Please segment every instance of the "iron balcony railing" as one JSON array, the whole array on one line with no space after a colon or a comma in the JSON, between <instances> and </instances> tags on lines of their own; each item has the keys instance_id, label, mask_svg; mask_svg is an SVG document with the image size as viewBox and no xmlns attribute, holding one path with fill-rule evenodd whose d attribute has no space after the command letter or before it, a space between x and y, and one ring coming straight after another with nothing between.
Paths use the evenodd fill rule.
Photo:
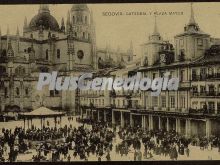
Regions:
<instances>
[{"instance_id":1,"label":"iron balcony railing","mask_svg":"<svg viewBox=\"0 0 220 165\"><path fill-rule=\"evenodd\" d=\"M215 109L207 108L206 110L205 108L197 109L190 108L189 111L190 114L216 114L217 111L217 115L218 114L220 114L220 109L219 109L216 111Z\"/></svg>"},{"instance_id":2,"label":"iron balcony railing","mask_svg":"<svg viewBox=\"0 0 220 165\"><path fill-rule=\"evenodd\" d=\"M195 97L203 97L210 96L214 96L217 97L215 96L220 96L220 92L214 91L210 92L209 90L209 92L207 91L205 92L192 92L192 96Z\"/></svg>"},{"instance_id":3,"label":"iron balcony railing","mask_svg":"<svg viewBox=\"0 0 220 165\"><path fill-rule=\"evenodd\" d=\"M206 81L208 79L213 79L218 78L216 79L220 78L220 73L215 73L217 74L208 74L196 75L192 75L192 81Z\"/></svg>"}]
</instances>

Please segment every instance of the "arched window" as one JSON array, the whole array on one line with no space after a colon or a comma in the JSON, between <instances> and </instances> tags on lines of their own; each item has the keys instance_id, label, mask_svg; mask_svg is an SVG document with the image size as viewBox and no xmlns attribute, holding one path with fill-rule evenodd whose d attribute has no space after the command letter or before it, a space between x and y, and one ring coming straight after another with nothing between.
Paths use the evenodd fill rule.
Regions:
<instances>
[{"instance_id":1,"label":"arched window","mask_svg":"<svg viewBox=\"0 0 220 165\"><path fill-rule=\"evenodd\" d=\"M20 91L18 87L16 87L16 93L18 97L20 95Z\"/></svg>"},{"instance_id":2,"label":"arched window","mask_svg":"<svg viewBox=\"0 0 220 165\"><path fill-rule=\"evenodd\" d=\"M214 70L211 66L209 69L208 67L208 73L209 75L213 75L214 74Z\"/></svg>"},{"instance_id":3,"label":"arched window","mask_svg":"<svg viewBox=\"0 0 220 165\"><path fill-rule=\"evenodd\" d=\"M45 67L39 67L40 72L49 72L49 68Z\"/></svg>"},{"instance_id":4,"label":"arched window","mask_svg":"<svg viewBox=\"0 0 220 165\"><path fill-rule=\"evenodd\" d=\"M15 70L15 74L21 76L25 74L25 68L21 66L18 66Z\"/></svg>"},{"instance_id":5,"label":"arched window","mask_svg":"<svg viewBox=\"0 0 220 165\"><path fill-rule=\"evenodd\" d=\"M60 49L57 49L57 59L60 59Z\"/></svg>"},{"instance_id":6,"label":"arched window","mask_svg":"<svg viewBox=\"0 0 220 165\"><path fill-rule=\"evenodd\" d=\"M5 99L8 95L8 88L6 87L5 86L4 91Z\"/></svg>"},{"instance_id":7,"label":"arched window","mask_svg":"<svg viewBox=\"0 0 220 165\"><path fill-rule=\"evenodd\" d=\"M7 55L6 50L7 49L3 49L2 52L2 56L5 57L6 57L6 53Z\"/></svg>"},{"instance_id":8,"label":"arched window","mask_svg":"<svg viewBox=\"0 0 220 165\"><path fill-rule=\"evenodd\" d=\"M90 40L90 33L88 33L88 40Z\"/></svg>"},{"instance_id":9,"label":"arched window","mask_svg":"<svg viewBox=\"0 0 220 165\"><path fill-rule=\"evenodd\" d=\"M30 38L33 38L33 34L30 34Z\"/></svg>"},{"instance_id":10,"label":"arched window","mask_svg":"<svg viewBox=\"0 0 220 165\"><path fill-rule=\"evenodd\" d=\"M31 47L27 47L29 48L27 49L29 54L31 51Z\"/></svg>"},{"instance_id":11,"label":"arched window","mask_svg":"<svg viewBox=\"0 0 220 165\"><path fill-rule=\"evenodd\" d=\"M77 56L80 60L83 59L84 55L84 52L81 50L80 49L77 53Z\"/></svg>"},{"instance_id":12,"label":"arched window","mask_svg":"<svg viewBox=\"0 0 220 165\"><path fill-rule=\"evenodd\" d=\"M85 36L85 32L83 32L83 39L87 38Z\"/></svg>"},{"instance_id":13,"label":"arched window","mask_svg":"<svg viewBox=\"0 0 220 165\"><path fill-rule=\"evenodd\" d=\"M75 37L77 37L77 32L74 33Z\"/></svg>"},{"instance_id":14,"label":"arched window","mask_svg":"<svg viewBox=\"0 0 220 165\"><path fill-rule=\"evenodd\" d=\"M88 23L87 16L85 16L85 24L87 24Z\"/></svg>"},{"instance_id":15,"label":"arched window","mask_svg":"<svg viewBox=\"0 0 220 165\"><path fill-rule=\"evenodd\" d=\"M6 67L2 66L0 66L0 75L4 75L2 74L6 73Z\"/></svg>"},{"instance_id":16,"label":"arched window","mask_svg":"<svg viewBox=\"0 0 220 165\"><path fill-rule=\"evenodd\" d=\"M26 88L25 89L25 94L28 95L29 95L29 91L28 87Z\"/></svg>"},{"instance_id":17,"label":"arched window","mask_svg":"<svg viewBox=\"0 0 220 165\"><path fill-rule=\"evenodd\" d=\"M46 60L48 60L48 48L46 51Z\"/></svg>"},{"instance_id":18,"label":"arched window","mask_svg":"<svg viewBox=\"0 0 220 165\"><path fill-rule=\"evenodd\" d=\"M75 25L75 16L73 16L73 22Z\"/></svg>"}]
</instances>

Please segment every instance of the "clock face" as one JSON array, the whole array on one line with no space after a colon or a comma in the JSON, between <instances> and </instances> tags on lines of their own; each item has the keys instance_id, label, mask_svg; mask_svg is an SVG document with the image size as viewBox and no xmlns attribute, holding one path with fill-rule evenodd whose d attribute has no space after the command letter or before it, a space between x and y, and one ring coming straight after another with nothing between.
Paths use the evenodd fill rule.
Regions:
<instances>
[{"instance_id":1,"label":"clock face","mask_svg":"<svg viewBox=\"0 0 220 165\"><path fill-rule=\"evenodd\" d=\"M166 55L165 54L161 54L160 57L161 62L165 63L166 61Z\"/></svg>"}]
</instances>

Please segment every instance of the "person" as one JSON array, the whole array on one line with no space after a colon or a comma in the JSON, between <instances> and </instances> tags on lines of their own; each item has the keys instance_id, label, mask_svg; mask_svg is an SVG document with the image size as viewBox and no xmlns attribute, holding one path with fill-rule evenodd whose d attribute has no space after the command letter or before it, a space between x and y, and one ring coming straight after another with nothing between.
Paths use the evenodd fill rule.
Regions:
<instances>
[{"instance_id":1,"label":"person","mask_svg":"<svg viewBox=\"0 0 220 165\"><path fill-rule=\"evenodd\" d=\"M137 160L140 161L142 160L142 153L139 149L137 155Z\"/></svg>"},{"instance_id":2,"label":"person","mask_svg":"<svg viewBox=\"0 0 220 165\"><path fill-rule=\"evenodd\" d=\"M135 149L134 156L134 161L138 160L137 159L137 154L138 154L136 150Z\"/></svg>"},{"instance_id":3,"label":"person","mask_svg":"<svg viewBox=\"0 0 220 165\"><path fill-rule=\"evenodd\" d=\"M109 161L111 160L109 151L106 156L106 160Z\"/></svg>"},{"instance_id":4,"label":"person","mask_svg":"<svg viewBox=\"0 0 220 165\"><path fill-rule=\"evenodd\" d=\"M69 163L71 159L70 153L67 158L68 160Z\"/></svg>"},{"instance_id":5,"label":"person","mask_svg":"<svg viewBox=\"0 0 220 165\"><path fill-rule=\"evenodd\" d=\"M174 146L171 146L170 153L170 159L173 160L177 160L178 156L178 152L177 151L176 146L172 145Z\"/></svg>"},{"instance_id":6,"label":"person","mask_svg":"<svg viewBox=\"0 0 220 165\"><path fill-rule=\"evenodd\" d=\"M188 146L186 149L186 154L188 158L189 156L189 151L190 153Z\"/></svg>"}]
</instances>

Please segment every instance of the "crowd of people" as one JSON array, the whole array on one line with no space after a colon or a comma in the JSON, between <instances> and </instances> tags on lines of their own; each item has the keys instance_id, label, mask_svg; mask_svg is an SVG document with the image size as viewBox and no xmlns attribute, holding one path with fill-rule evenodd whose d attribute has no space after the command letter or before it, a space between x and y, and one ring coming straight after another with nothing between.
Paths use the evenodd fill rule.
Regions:
<instances>
[{"instance_id":1,"label":"crowd of people","mask_svg":"<svg viewBox=\"0 0 220 165\"><path fill-rule=\"evenodd\" d=\"M171 160L178 160L178 155L183 155L190 156L190 150L189 145L195 145L200 146L201 151L206 149L210 150L214 147L218 147L218 151L220 152L220 137L213 137L209 139L204 137L200 138L187 138L173 131L168 132L163 130L151 131L144 130L140 127L133 127L119 128L117 132L116 126L110 127L110 124L102 122L80 120L77 117L77 121L83 123L78 127L73 127L71 124L59 128L46 126L41 129L33 126L25 131L22 127L16 127L13 131L8 129L2 129L2 135L0 139L0 161L7 161L12 162L16 161L19 153L24 153L30 149L34 149L36 151L32 156L32 161L51 161L55 162L60 161L65 161L80 160L87 161L92 154L98 161L106 160L108 161L112 160L112 151L115 150L115 153L120 156L126 156L131 153L133 154L133 160L139 161L145 159L151 159L156 155L168 157ZM69 124L73 118L69 117L68 118ZM40 142L33 145L33 141ZM116 144L116 139L120 140Z\"/></svg>"}]
</instances>

